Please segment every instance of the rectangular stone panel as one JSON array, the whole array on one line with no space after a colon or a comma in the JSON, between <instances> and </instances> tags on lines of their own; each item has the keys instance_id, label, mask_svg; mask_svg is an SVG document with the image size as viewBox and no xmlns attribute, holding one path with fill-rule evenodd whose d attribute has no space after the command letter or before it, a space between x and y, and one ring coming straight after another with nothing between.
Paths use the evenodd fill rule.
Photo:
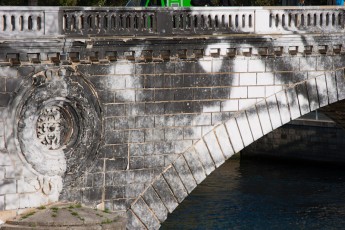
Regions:
<instances>
[{"instance_id":1,"label":"rectangular stone panel","mask_svg":"<svg viewBox=\"0 0 345 230\"><path fill-rule=\"evenodd\" d=\"M250 107L247 111L246 109L246 113L248 120L250 128L251 129L254 140L254 141L258 139L263 136L263 133L261 128L259 119L258 114L255 107Z\"/></svg>"},{"instance_id":2,"label":"rectangular stone panel","mask_svg":"<svg viewBox=\"0 0 345 230\"><path fill-rule=\"evenodd\" d=\"M299 107L298 99L297 94L295 88L289 88L286 90L286 94L288 101L291 118L293 120L300 117L301 115Z\"/></svg>"},{"instance_id":3,"label":"rectangular stone panel","mask_svg":"<svg viewBox=\"0 0 345 230\"><path fill-rule=\"evenodd\" d=\"M273 63L273 70L276 71L298 71L299 69L299 58L297 57L280 57L276 58L276 56L273 60L273 58L271 59Z\"/></svg>"},{"instance_id":4,"label":"rectangular stone panel","mask_svg":"<svg viewBox=\"0 0 345 230\"><path fill-rule=\"evenodd\" d=\"M257 101L257 99L240 99L239 102L239 110L244 110L251 106L255 105Z\"/></svg>"},{"instance_id":5,"label":"rectangular stone panel","mask_svg":"<svg viewBox=\"0 0 345 230\"><path fill-rule=\"evenodd\" d=\"M283 90L283 86L279 85L277 86L266 86L265 92L265 96L268 97Z\"/></svg>"},{"instance_id":6,"label":"rectangular stone panel","mask_svg":"<svg viewBox=\"0 0 345 230\"><path fill-rule=\"evenodd\" d=\"M317 64L316 66L317 70L331 70L333 67L333 57L331 56L323 56L325 55L317 57Z\"/></svg>"},{"instance_id":7,"label":"rectangular stone panel","mask_svg":"<svg viewBox=\"0 0 345 230\"><path fill-rule=\"evenodd\" d=\"M224 124L222 124L215 129L215 133L217 137L219 144L226 159L230 158L234 153L234 151L230 142L229 137Z\"/></svg>"},{"instance_id":8,"label":"rectangular stone panel","mask_svg":"<svg viewBox=\"0 0 345 230\"><path fill-rule=\"evenodd\" d=\"M316 67L317 61L316 57L312 57L304 56L305 57L300 57L300 71L307 71L316 70Z\"/></svg>"},{"instance_id":9,"label":"rectangular stone panel","mask_svg":"<svg viewBox=\"0 0 345 230\"><path fill-rule=\"evenodd\" d=\"M273 129L275 129L281 126L282 124L277 102L276 95L272 95L266 99L266 103L268 111L269 118L271 122L272 128ZM267 130L263 128L264 132L264 133L269 130L267 128ZM258 108L261 106L257 107L260 114L260 112L261 108ZM260 118L260 115L259 116Z\"/></svg>"},{"instance_id":10,"label":"rectangular stone panel","mask_svg":"<svg viewBox=\"0 0 345 230\"><path fill-rule=\"evenodd\" d=\"M133 212L132 210L128 210L126 215L128 219L127 222L126 229L136 229L140 230L147 229L144 225Z\"/></svg>"},{"instance_id":11,"label":"rectangular stone panel","mask_svg":"<svg viewBox=\"0 0 345 230\"><path fill-rule=\"evenodd\" d=\"M161 174L155 181L154 180L153 186L155 190L170 213L172 213L174 209L178 206L178 203L175 197L169 187L169 186Z\"/></svg>"},{"instance_id":12,"label":"rectangular stone panel","mask_svg":"<svg viewBox=\"0 0 345 230\"><path fill-rule=\"evenodd\" d=\"M281 119L282 123L283 124L287 123L291 120L289 108L285 90L282 91L276 94L276 97L280 114Z\"/></svg>"},{"instance_id":13,"label":"rectangular stone panel","mask_svg":"<svg viewBox=\"0 0 345 230\"><path fill-rule=\"evenodd\" d=\"M200 184L206 177L206 173L202 165L202 164L196 155L194 148L190 148L190 149L186 151L183 155L190 169L197 184Z\"/></svg>"},{"instance_id":14,"label":"rectangular stone panel","mask_svg":"<svg viewBox=\"0 0 345 230\"><path fill-rule=\"evenodd\" d=\"M203 140L199 140L195 145L194 147L197 154L204 167L206 174L208 175L215 169L215 165L211 157L206 145Z\"/></svg>"},{"instance_id":15,"label":"rectangular stone panel","mask_svg":"<svg viewBox=\"0 0 345 230\"><path fill-rule=\"evenodd\" d=\"M225 124L227 131L229 135L229 138L232 144L235 153L237 153L244 148L243 142L235 119L233 119L235 118L231 119L227 122Z\"/></svg>"},{"instance_id":16,"label":"rectangular stone panel","mask_svg":"<svg viewBox=\"0 0 345 230\"><path fill-rule=\"evenodd\" d=\"M253 142L253 138L249 125L247 117L245 113L241 113L236 119L240 133L241 133L242 141L243 139L244 146L248 146L249 145Z\"/></svg>"},{"instance_id":17,"label":"rectangular stone panel","mask_svg":"<svg viewBox=\"0 0 345 230\"><path fill-rule=\"evenodd\" d=\"M233 114L230 112L221 112L219 113L212 113L212 125L214 126L220 123L223 123L231 118Z\"/></svg>"},{"instance_id":18,"label":"rectangular stone panel","mask_svg":"<svg viewBox=\"0 0 345 230\"><path fill-rule=\"evenodd\" d=\"M211 131L203 137L204 140L211 155L216 167L219 167L223 162L224 164L225 159L221 149L218 143L218 141L213 131Z\"/></svg>"},{"instance_id":19,"label":"rectangular stone panel","mask_svg":"<svg viewBox=\"0 0 345 230\"><path fill-rule=\"evenodd\" d=\"M256 85L256 73L240 73L240 84L241 86Z\"/></svg>"},{"instance_id":20,"label":"rectangular stone panel","mask_svg":"<svg viewBox=\"0 0 345 230\"><path fill-rule=\"evenodd\" d=\"M265 59L261 59L257 60L248 60L248 72L264 72L265 70Z\"/></svg>"},{"instance_id":21,"label":"rectangular stone panel","mask_svg":"<svg viewBox=\"0 0 345 230\"><path fill-rule=\"evenodd\" d=\"M266 72L264 73L257 73L257 85L273 85L274 83L274 73L270 72Z\"/></svg>"},{"instance_id":22,"label":"rectangular stone panel","mask_svg":"<svg viewBox=\"0 0 345 230\"><path fill-rule=\"evenodd\" d=\"M247 72L248 68L248 61L246 60L236 59L232 59L229 64L230 64L230 65L232 72Z\"/></svg>"},{"instance_id":23,"label":"rectangular stone panel","mask_svg":"<svg viewBox=\"0 0 345 230\"><path fill-rule=\"evenodd\" d=\"M184 128L184 139L191 139L195 140L200 138L201 136L201 126L197 126L195 127L188 127Z\"/></svg>"},{"instance_id":24,"label":"rectangular stone panel","mask_svg":"<svg viewBox=\"0 0 345 230\"><path fill-rule=\"evenodd\" d=\"M220 102L218 101L205 101L207 102L202 102L203 107L202 111L203 113L216 112L220 112L221 108Z\"/></svg>"},{"instance_id":25,"label":"rectangular stone panel","mask_svg":"<svg viewBox=\"0 0 345 230\"><path fill-rule=\"evenodd\" d=\"M309 99L309 102L310 110L313 111L319 108L319 102L317 90L316 80L315 79L311 79L306 82L306 86Z\"/></svg>"},{"instance_id":26,"label":"rectangular stone panel","mask_svg":"<svg viewBox=\"0 0 345 230\"><path fill-rule=\"evenodd\" d=\"M198 114L193 120L193 126L200 126L211 125L212 123L212 114L208 113L209 114Z\"/></svg>"},{"instance_id":27,"label":"rectangular stone panel","mask_svg":"<svg viewBox=\"0 0 345 230\"><path fill-rule=\"evenodd\" d=\"M132 184L126 184L125 187L125 194L124 198L131 199L135 199L144 191L145 187L144 180L143 182L139 182Z\"/></svg>"},{"instance_id":28,"label":"rectangular stone panel","mask_svg":"<svg viewBox=\"0 0 345 230\"><path fill-rule=\"evenodd\" d=\"M229 98L231 99L246 98L248 97L247 88L246 86L241 86L243 87L231 87L230 89L230 93Z\"/></svg>"},{"instance_id":29,"label":"rectangular stone panel","mask_svg":"<svg viewBox=\"0 0 345 230\"><path fill-rule=\"evenodd\" d=\"M5 197L5 210L14 210L18 208L19 206L19 194L6 194Z\"/></svg>"},{"instance_id":30,"label":"rectangular stone panel","mask_svg":"<svg viewBox=\"0 0 345 230\"><path fill-rule=\"evenodd\" d=\"M175 168L175 169L178 174L188 193L191 193L193 189L197 186L197 184L190 170L188 165L183 156L181 156L177 158L173 164Z\"/></svg>"},{"instance_id":31,"label":"rectangular stone panel","mask_svg":"<svg viewBox=\"0 0 345 230\"><path fill-rule=\"evenodd\" d=\"M154 213L161 223L165 221L167 217L168 211L162 201L159 197L151 185L146 190L142 196L146 203Z\"/></svg>"},{"instance_id":32,"label":"rectangular stone panel","mask_svg":"<svg viewBox=\"0 0 345 230\"><path fill-rule=\"evenodd\" d=\"M345 79L344 70L338 70L334 73L336 73L337 89L338 95L338 100L342 100L345 99Z\"/></svg>"},{"instance_id":33,"label":"rectangular stone panel","mask_svg":"<svg viewBox=\"0 0 345 230\"><path fill-rule=\"evenodd\" d=\"M248 89L248 98L261 98L265 97L265 86L249 86Z\"/></svg>"},{"instance_id":34,"label":"rectangular stone panel","mask_svg":"<svg viewBox=\"0 0 345 230\"><path fill-rule=\"evenodd\" d=\"M0 93L0 107L6 107L8 104L10 100L11 96L11 94L9 93Z\"/></svg>"},{"instance_id":35,"label":"rectangular stone panel","mask_svg":"<svg viewBox=\"0 0 345 230\"><path fill-rule=\"evenodd\" d=\"M270 132L272 131L272 126L270 116L266 102L266 100L261 100L256 106L258 115L263 133L263 135L265 135ZM279 111L277 111L275 119L278 119L281 125L281 123L279 113ZM278 110L277 106L276 109Z\"/></svg>"},{"instance_id":36,"label":"rectangular stone panel","mask_svg":"<svg viewBox=\"0 0 345 230\"><path fill-rule=\"evenodd\" d=\"M296 90L298 98L299 105L301 114L302 115L306 114L310 112L309 100L306 85L306 83L301 83L303 84L296 85Z\"/></svg>"},{"instance_id":37,"label":"rectangular stone panel","mask_svg":"<svg viewBox=\"0 0 345 230\"><path fill-rule=\"evenodd\" d=\"M181 180L174 167L172 166L167 169L167 170L163 172L163 175L166 181L169 185L174 194L180 204L183 201L188 194Z\"/></svg>"},{"instance_id":38,"label":"rectangular stone panel","mask_svg":"<svg viewBox=\"0 0 345 230\"><path fill-rule=\"evenodd\" d=\"M337 90L336 79L335 72L325 72L326 80L327 84L328 98L329 104L336 102L338 99Z\"/></svg>"},{"instance_id":39,"label":"rectangular stone panel","mask_svg":"<svg viewBox=\"0 0 345 230\"><path fill-rule=\"evenodd\" d=\"M160 223L159 221L142 198L140 197L131 207L132 210L140 219L145 225L148 229L159 229L160 225Z\"/></svg>"},{"instance_id":40,"label":"rectangular stone panel","mask_svg":"<svg viewBox=\"0 0 345 230\"><path fill-rule=\"evenodd\" d=\"M327 85L325 76L319 76L321 77L317 77L316 80L318 96L320 105L320 107L322 107L328 104L328 98Z\"/></svg>"},{"instance_id":41,"label":"rectangular stone panel","mask_svg":"<svg viewBox=\"0 0 345 230\"><path fill-rule=\"evenodd\" d=\"M1 180L0 183L0 195L10 194L12 193L16 193L16 180Z\"/></svg>"},{"instance_id":42,"label":"rectangular stone panel","mask_svg":"<svg viewBox=\"0 0 345 230\"><path fill-rule=\"evenodd\" d=\"M221 103L221 111L238 111L239 107L239 101L235 99L231 100L229 100L223 101Z\"/></svg>"}]
</instances>

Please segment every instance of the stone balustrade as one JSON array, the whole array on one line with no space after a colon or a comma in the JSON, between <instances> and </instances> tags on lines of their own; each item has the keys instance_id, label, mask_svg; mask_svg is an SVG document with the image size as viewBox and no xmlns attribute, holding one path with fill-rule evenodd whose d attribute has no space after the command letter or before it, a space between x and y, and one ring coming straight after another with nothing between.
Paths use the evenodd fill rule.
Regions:
<instances>
[{"instance_id":1,"label":"stone balustrade","mask_svg":"<svg viewBox=\"0 0 345 230\"><path fill-rule=\"evenodd\" d=\"M77 37L100 36L167 36L171 37L185 35L215 35L238 34L278 34L307 33L344 32L344 8L332 6L312 6L308 7L210 7L176 8L101 7L0 7L0 36L3 40L7 38L46 37Z\"/></svg>"}]
</instances>

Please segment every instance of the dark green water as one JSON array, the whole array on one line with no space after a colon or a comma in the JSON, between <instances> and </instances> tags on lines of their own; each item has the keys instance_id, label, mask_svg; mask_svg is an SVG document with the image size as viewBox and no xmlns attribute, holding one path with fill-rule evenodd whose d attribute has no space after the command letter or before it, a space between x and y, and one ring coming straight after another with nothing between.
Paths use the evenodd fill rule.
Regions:
<instances>
[{"instance_id":1,"label":"dark green water","mask_svg":"<svg viewBox=\"0 0 345 230\"><path fill-rule=\"evenodd\" d=\"M345 167L315 165L311 163L298 163L267 162L248 160L230 159L225 164L215 171L187 197L169 217L160 229L345 229Z\"/></svg>"}]
</instances>

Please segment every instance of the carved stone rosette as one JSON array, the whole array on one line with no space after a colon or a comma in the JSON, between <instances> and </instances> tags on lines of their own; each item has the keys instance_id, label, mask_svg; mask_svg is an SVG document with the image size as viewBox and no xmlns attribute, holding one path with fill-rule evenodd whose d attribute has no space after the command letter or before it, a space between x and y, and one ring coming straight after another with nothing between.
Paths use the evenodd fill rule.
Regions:
<instances>
[{"instance_id":1,"label":"carved stone rosette","mask_svg":"<svg viewBox=\"0 0 345 230\"><path fill-rule=\"evenodd\" d=\"M96 153L100 142L102 133L101 112L100 106L95 91L90 83L80 75L71 70L61 69L50 69L50 70L39 72L27 78L19 89L11 105L10 123L9 127L14 141L11 141L9 150L16 153L20 158L26 164L38 175L53 177L56 176L62 177L68 181L77 177L90 165L96 157Z\"/></svg>"}]
</instances>

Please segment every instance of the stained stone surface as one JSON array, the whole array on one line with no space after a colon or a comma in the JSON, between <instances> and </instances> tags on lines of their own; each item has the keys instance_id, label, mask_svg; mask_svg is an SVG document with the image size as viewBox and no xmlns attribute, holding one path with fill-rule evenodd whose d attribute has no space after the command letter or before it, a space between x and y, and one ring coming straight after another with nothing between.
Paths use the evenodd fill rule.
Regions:
<instances>
[{"instance_id":1,"label":"stained stone surface","mask_svg":"<svg viewBox=\"0 0 345 230\"><path fill-rule=\"evenodd\" d=\"M81 205L73 203L64 203L60 204L56 204L47 206L41 206L36 209L32 209L6 222L6 224L1 226L1 229L7 230L18 229L51 229L56 230L79 229L101 230L104 229L114 230L115 229L122 230L126 229L126 219L124 212L113 212L97 210L83 207Z\"/></svg>"},{"instance_id":2,"label":"stained stone surface","mask_svg":"<svg viewBox=\"0 0 345 230\"><path fill-rule=\"evenodd\" d=\"M178 15L164 9L131 8L144 17L130 18L134 13L124 14L129 9L105 8L43 8L0 9L5 18L13 20L6 30L1 31L0 54L0 211L19 210L61 200L77 201L87 206L127 211L130 225L140 228L158 227L154 220L165 221L167 211L172 212L185 197L214 170L232 155L273 130L307 112L332 103L344 103L344 78L345 42L342 8L249 8L175 9ZM333 17L337 23L326 25L326 20L308 25L282 23L282 19L291 13L302 19L307 13L319 17ZM342 106L337 105L328 111L339 123L344 123ZM20 26L28 26L20 15L30 15L36 27L31 30L19 30ZM227 20L235 20L240 10L243 14L244 23L235 28ZM122 23L113 28L113 15L124 15ZM147 15L152 15L152 28L137 26L147 22ZM190 13L198 23L187 24ZM202 16L208 20L208 27L201 26Z\"/></svg>"}]
</instances>

